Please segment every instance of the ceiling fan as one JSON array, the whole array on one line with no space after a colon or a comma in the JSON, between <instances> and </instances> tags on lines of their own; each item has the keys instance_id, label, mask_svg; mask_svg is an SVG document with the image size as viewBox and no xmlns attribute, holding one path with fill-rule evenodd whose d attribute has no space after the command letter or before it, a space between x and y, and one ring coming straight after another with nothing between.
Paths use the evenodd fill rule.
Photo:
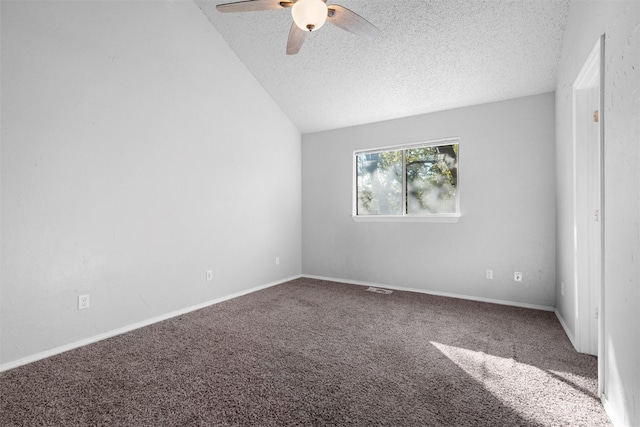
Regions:
<instances>
[{"instance_id":1,"label":"ceiling fan","mask_svg":"<svg viewBox=\"0 0 640 427\"><path fill-rule=\"evenodd\" d=\"M327 21L340 28L357 35L369 38L373 38L378 34L379 30L363 17L340 5L326 5L326 0L246 0L237 2L217 5L216 9L221 12L245 12L291 8L293 21L289 34L286 51L287 55L297 54L305 40L307 33L318 30Z\"/></svg>"}]
</instances>

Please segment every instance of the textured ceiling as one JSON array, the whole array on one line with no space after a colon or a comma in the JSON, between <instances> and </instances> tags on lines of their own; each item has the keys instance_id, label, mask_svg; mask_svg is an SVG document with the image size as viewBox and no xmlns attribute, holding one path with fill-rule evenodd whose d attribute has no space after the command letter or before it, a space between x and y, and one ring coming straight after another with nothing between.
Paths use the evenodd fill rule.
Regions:
<instances>
[{"instance_id":1,"label":"textured ceiling","mask_svg":"<svg viewBox=\"0 0 640 427\"><path fill-rule=\"evenodd\" d=\"M380 35L372 40L358 37L328 23L317 31L309 34L299 54L287 57L285 50L291 20L290 9L239 13L219 13L214 6L231 0L194 0L241 60L303 134L530 95L555 90L557 64L560 53L569 0L462 1L458 0L334 0L338 3L363 16L380 29Z\"/></svg>"}]
</instances>

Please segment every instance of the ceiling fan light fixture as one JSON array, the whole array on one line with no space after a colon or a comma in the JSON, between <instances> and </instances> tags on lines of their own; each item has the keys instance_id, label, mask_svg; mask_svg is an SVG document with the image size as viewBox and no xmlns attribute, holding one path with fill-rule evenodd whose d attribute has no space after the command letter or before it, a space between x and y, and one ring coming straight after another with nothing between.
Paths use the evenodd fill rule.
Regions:
<instances>
[{"instance_id":1,"label":"ceiling fan light fixture","mask_svg":"<svg viewBox=\"0 0 640 427\"><path fill-rule=\"evenodd\" d=\"M324 1L320 0L299 0L292 6L292 16L294 21L299 28L305 31L314 31L322 27L327 20L328 8Z\"/></svg>"}]
</instances>

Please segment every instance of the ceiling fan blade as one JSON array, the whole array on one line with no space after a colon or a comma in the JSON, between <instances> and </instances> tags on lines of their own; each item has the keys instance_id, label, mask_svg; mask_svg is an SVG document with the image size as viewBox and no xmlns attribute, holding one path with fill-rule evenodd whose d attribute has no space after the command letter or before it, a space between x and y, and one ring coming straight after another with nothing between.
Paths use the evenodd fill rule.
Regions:
<instances>
[{"instance_id":1,"label":"ceiling fan blade","mask_svg":"<svg viewBox=\"0 0 640 427\"><path fill-rule=\"evenodd\" d=\"M368 38L373 38L377 36L380 30L364 18L356 13L340 5L328 5L328 15L327 20L338 27L354 34Z\"/></svg>"},{"instance_id":2,"label":"ceiling fan blade","mask_svg":"<svg viewBox=\"0 0 640 427\"><path fill-rule=\"evenodd\" d=\"M290 7L294 4L290 1L274 0L247 0L238 2L221 4L216 6L216 9L220 12L242 12L257 11L281 9L286 7Z\"/></svg>"},{"instance_id":3,"label":"ceiling fan blade","mask_svg":"<svg viewBox=\"0 0 640 427\"><path fill-rule=\"evenodd\" d=\"M294 22L291 27L288 38L286 53L288 55L293 55L298 53L301 47L305 40L306 36L308 32L301 29Z\"/></svg>"}]
</instances>

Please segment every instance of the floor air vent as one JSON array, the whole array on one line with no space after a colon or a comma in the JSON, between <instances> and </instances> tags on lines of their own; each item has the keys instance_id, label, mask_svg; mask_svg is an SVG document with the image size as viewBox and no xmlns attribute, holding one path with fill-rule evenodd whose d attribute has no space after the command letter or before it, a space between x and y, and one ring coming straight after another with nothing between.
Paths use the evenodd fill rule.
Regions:
<instances>
[{"instance_id":1,"label":"floor air vent","mask_svg":"<svg viewBox=\"0 0 640 427\"><path fill-rule=\"evenodd\" d=\"M368 287L367 291L381 294L390 294L394 291L385 289L373 287Z\"/></svg>"}]
</instances>

